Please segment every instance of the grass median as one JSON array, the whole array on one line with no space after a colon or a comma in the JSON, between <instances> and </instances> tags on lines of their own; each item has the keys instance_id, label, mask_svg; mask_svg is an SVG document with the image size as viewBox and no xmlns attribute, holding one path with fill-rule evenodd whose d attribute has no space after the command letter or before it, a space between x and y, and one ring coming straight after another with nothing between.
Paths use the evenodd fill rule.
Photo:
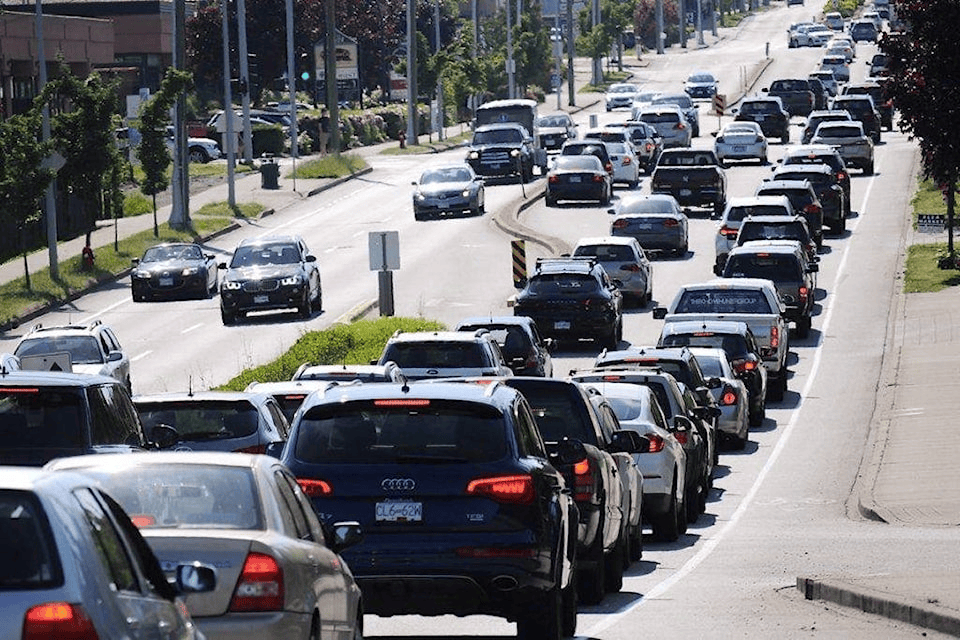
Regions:
<instances>
[{"instance_id":1,"label":"grass median","mask_svg":"<svg viewBox=\"0 0 960 640\"><path fill-rule=\"evenodd\" d=\"M960 285L960 271L955 268L939 268L940 259L947 255L947 244L942 242L912 244L908 249L905 264L904 293L936 292L949 287ZM917 230L917 214L946 214L946 206L939 188L928 179L918 184L917 190L911 200L913 229Z\"/></svg>"}]
</instances>

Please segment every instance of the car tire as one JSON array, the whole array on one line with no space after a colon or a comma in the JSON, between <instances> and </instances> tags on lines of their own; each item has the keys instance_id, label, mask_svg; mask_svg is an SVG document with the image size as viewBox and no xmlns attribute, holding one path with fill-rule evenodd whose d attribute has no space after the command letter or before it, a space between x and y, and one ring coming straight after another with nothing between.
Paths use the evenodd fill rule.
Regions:
<instances>
[{"instance_id":1,"label":"car tire","mask_svg":"<svg viewBox=\"0 0 960 640\"><path fill-rule=\"evenodd\" d=\"M761 398L759 404L757 402L755 407L752 402L748 412L748 422L751 427L758 427L762 425L765 420L765 398Z\"/></svg>"},{"instance_id":2,"label":"car tire","mask_svg":"<svg viewBox=\"0 0 960 640\"><path fill-rule=\"evenodd\" d=\"M599 201L599 205L604 206L609 205L612 198L612 184L611 187L607 188L602 195Z\"/></svg>"},{"instance_id":3,"label":"car tire","mask_svg":"<svg viewBox=\"0 0 960 640\"><path fill-rule=\"evenodd\" d=\"M204 164L210 162L210 157L204 149L200 147L191 147L189 150L189 159L191 163L199 163Z\"/></svg>"},{"instance_id":4,"label":"car tire","mask_svg":"<svg viewBox=\"0 0 960 640\"><path fill-rule=\"evenodd\" d=\"M552 207L556 206L557 202L556 198L546 194L545 199L545 205L548 207Z\"/></svg>"},{"instance_id":5,"label":"car tire","mask_svg":"<svg viewBox=\"0 0 960 640\"><path fill-rule=\"evenodd\" d=\"M781 144L785 145L790 143L790 134L788 129L783 132L781 136L780 135Z\"/></svg>"},{"instance_id":6,"label":"car tire","mask_svg":"<svg viewBox=\"0 0 960 640\"><path fill-rule=\"evenodd\" d=\"M687 255L688 251L688 242L685 240L682 246L676 250L675 255L679 258L683 258Z\"/></svg>"},{"instance_id":7,"label":"car tire","mask_svg":"<svg viewBox=\"0 0 960 640\"><path fill-rule=\"evenodd\" d=\"M310 296L309 290L305 292L304 299L297 308L299 314L302 319L308 319L311 317L312 313L313 302Z\"/></svg>"},{"instance_id":8,"label":"car tire","mask_svg":"<svg viewBox=\"0 0 960 640\"><path fill-rule=\"evenodd\" d=\"M225 326L229 326L234 324L237 320L237 316L235 312L231 311L221 307L221 315L222 321Z\"/></svg>"},{"instance_id":9,"label":"car tire","mask_svg":"<svg viewBox=\"0 0 960 640\"><path fill-rule=\"evenodd\" d=\"M416 221L424 221L426 216L422 213L415 209L414 212L414 217Z\"/></svg>"},{"instance_id":10,"label":"car tire","mask_svg":"<svg viewBox=\"0 0 960 640\"><path fill-rule=\"evenodd\" d=\"M871 162L863 167L863 175L873 175L874 171L874 164L875 163Z\"/></svg>"},{"instance_id":11,"label":"car tire","mask_svg":"<svg viewBox=\"0 0 960 640\"><path fill-rule=\"evenodd\" d=\"M642 559L643 551L643 525L642 520L634 527L632 527L629 537L628 549L629 547L628 559L630 563L639 561Z\"/></svg>"},{"instance_id":12,"label":"car tire","mask_svg":"<svg viewBox=\"0 0 960 640\"><path fill-rule=\"evenodd\" d=\"M737 435L733 437L733 449L740 451L744 450L748 441L748 435L745 431L745 433L741 435Z\"/></svg>"},{"instance_id":13,"label":"car tire","mask_svg":"<svg viewBox=\"0 0 960 640\"><path fill-rule=\"evenodd\" d=\"M724 211L726 205L726 201L718 201L714 203L713 210L713 216L716 218L720 218Z\"/></svg>"},{"instance_id":14,"label":"car tire","mask_svg":"<svg viewBox=\"0 0 960 640\"><path fill-rule=\"evenodd\" d=\"M697 481L688 483L685 499L685 518L687 523L691 524L696 522L700 514L699 506L700 498L699 494L702 490L702 478Z\"/></svg>"},{"instance_id":15,"label":"car tire","mask_svg":"<svg viewBox=\"0 0 960 640\"><path fill-rule=\"evenodd\" d=\"M797 323L797 334L799 338L803 339L808 337L811 327L812 319L808 316L803 316Z\"/></svg>"},{"instance_id":16,"label":"car tire","mask_svg":"<svg viewBox=\"0 0 960 640\"><path fill-rule=\"evenodd\" d=\"M784 397L787 387L785 372L783 376L777 379L774 384L768 387L768 396L775 401L782 401Z\"/></svg>"},{"instance_id":17,"label":"car tire","mask_svg":"<svg viewBox=\"0 0 960 640\"><path fill-rule=\"evenodd\" d=\"M562 601L562 595L559 586L555 586L532 599L528 606L524 608L517 621L518 638L525 640L562 640L562 623L561 619Z\"/></svg>"},{"instance_id":18,"label":"car tire","mask_svg":"<svg viewBox=\"0 0 960 640\"><path fill-rule=\"evenodd\" d=\"M577 627L577 602L576 579L576 569L572 573L570 582L567 587L562 590L561 595L561 605L562 609L561 614L562 636L568 638L575 636Z\"/></svg>"},{"instance_id":19,"label":"car tire","mask_svg":"<svg viewBox=\"0 0 960 640\"><path fill-rule=\"evenodd\" d=\"M665 542L672 542L677 540L681 534L680 523L681 518L679 513L681 505L676 495L676 481L671 488L671 496L667 511L653 518L652 519L652 527L654 536L657 540Z\"/></svg>"},{"instance_id":20,"label":"car tire","mask_svg":"<svg viewBox=\"0 0 960 640\"><path fill-rule=\"evenodd\" d=\"M639 179L631 181L627 184L630 189L636 189L639 185Z\"/></svg>"},{"instance_id":21,"label":"car tire","mask_svg":"<svg viewBox=\"0 0 960 640\"><path fill-rule=\"evenodd\" d=\"M610 553L606 554L604 558L605 567L604 572L604 588L607 593L617 593L623 588L623 578L625 563L628 563L628 541L621 535Z\"/></svg>"},{"instance_id":22,"label":"car tire","mask_svg":"<svg viewBox=\"0 0 960 640\"><path fill-rule=\"evenodd\" d=\"M606 593L605 559L603 551L602 536L605 525L602 519L597 530L597 538L594 542L593 549L589 552L590 558L590 568L586 569L580 565L578 569L578 581L577 588L580 601L588 605L597 605L602 601Z\"/></svg>"},{"instance_id":23,"label":"car tire","mask_svg":"<svg viewBox=\"0 0 960 640\"><path fill-rule=\"evenodd\" d=\"M142 302L144 300L144 296L142 294L132 293L132 301L136 303Z\"/></svg>"}]
</instances>

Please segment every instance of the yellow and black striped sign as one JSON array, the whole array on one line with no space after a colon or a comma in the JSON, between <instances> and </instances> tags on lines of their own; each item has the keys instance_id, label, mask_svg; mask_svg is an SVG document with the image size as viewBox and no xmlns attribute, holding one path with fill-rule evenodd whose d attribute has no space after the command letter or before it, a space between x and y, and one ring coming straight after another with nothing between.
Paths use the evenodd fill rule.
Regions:
<instances>
[{"instance_id":1,"label":"yellow and black striped sign","mask_svg":"<svg viewBox=\"0 0 960 640\"><path fill-rule=\"evenodd\" d=\"M526 285L527 277L527 269L525 247L525 240L511 240L512 256L512 267L513 281L515 288L521 288Z\"/></svg>"}]
</instances>

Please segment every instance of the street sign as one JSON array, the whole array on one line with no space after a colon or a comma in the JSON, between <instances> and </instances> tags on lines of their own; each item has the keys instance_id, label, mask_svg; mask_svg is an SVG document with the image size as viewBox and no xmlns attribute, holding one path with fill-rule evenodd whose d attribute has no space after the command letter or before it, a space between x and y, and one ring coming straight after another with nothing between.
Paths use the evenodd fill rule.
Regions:
<instances>
[{"instance_id":1,"label":"street sign","mask_svg":"<svg viewBox=\"0 0 960 640\"><path fill-rule=\"evenodd\" d=\"M560 74L551 74L551 81L550 79L551 86L555 88L561 86L561 78Z\"/></svg>"},{"instance_id":2,"label":"street sign","mask_svg":"<svg viewBox=\"0 0 960 640\"><path fill-rule=\"evenodd\" d=\"M726 107L726 98L724 94L714 94L712 102L714 111L718 116L722 116L724 114Z\"/></svg>"},{"instance_id":3,"label":"street sign","mask_svg":"<svg viewBox=\"0 0 960 640\"><path fill-rule=\"evenodd\" d=\"M918 214L917 219L917 230L922 233L939 233L944 231L946 226L946 214Z\"/></svg>"},{"instance_id":4,"label":"street sign","mask_svg":"<svg viewBox=\"0 0 960 640\"><path fill-rule=\"evenodd\" d=\"M381 271L396 270L400 269L399 235L397 231L378 231L368 233L369 267L371 271Z\"/></svg>"}]
</instances>

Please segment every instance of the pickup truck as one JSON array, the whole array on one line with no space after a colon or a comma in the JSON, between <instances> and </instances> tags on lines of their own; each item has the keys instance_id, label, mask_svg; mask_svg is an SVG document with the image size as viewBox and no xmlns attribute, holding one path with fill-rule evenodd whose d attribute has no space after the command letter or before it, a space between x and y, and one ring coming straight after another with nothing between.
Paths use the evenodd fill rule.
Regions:
<instances>
[{"instance_id":1,"label":"pickup truck","mask_svg":"<svg viewBox=\"0 0 960 640\"><path fill-rule=\"evenodd\" d=\"M536 165L537 152L534 139L525 127L516 123L505 122L501 124L493 124L481 126L476 129L465 159L477 175L484 177L494 177L518 175L523 183L533 180L533 170Z\"/></svg>"},{"instance_id":2,"label":"pickup truck","mask_svg":"<svg viewBox=\"0 0 960 640\"><path fill-rule=\"evenodd\" d=\"M721 279L701 283L684 285L668 307L656 307L653 311L653 317L668 322L725 320L743 322L750 328L760 348L763 364L768 374L768 395L774 400L782 400L787 388L788 329L785 306L771 281L751 278Z\"/></svg>"},{"instance_id":3,"label":"pickup truck","mask_svg":"<svg viewBox=\"0 0 960 640\"><path fill-rule=\"evenodd\" d=\"M577 563L579 599L586 604L598 604L607 593L621 590L624 567L630 552L630 539L631 496L624 490L616 453L644 453L650 445L633 430L618 430L606 435L587 390L577 383L551 378L511 377L500 379L503 383L518 390L527 398L549 452L565 440L577 441L583 444L587 457L578 463L559 467L573 493L579 512Z\"/></svg>"},{"instance_id":4,"label":"pickup truck","mask_svg":"<svg viewBox=\"0 0 960 640\"><path fill-rule=\"evenodd\" d=\"M779 97L786 111L792 116L808 116L816 107L816 94L810 84L809 80L805 78L797 78L795 79L779 79L772 82L769 88L764 90L769 96Z\"/></svg>"},{"instance_id":5,"label":"pickup truck","mask_svg":"<svg viewBox=\"0 0 960 640\"><path fill-rule=\"evenodd\" d=\"M721 216L726 205L727 177L714 150L682 148L664 150L659 159L651 177L651 193L672 195L682 207L697 206L712 207L714 215Z\"/></svg>"}]
</instances>

